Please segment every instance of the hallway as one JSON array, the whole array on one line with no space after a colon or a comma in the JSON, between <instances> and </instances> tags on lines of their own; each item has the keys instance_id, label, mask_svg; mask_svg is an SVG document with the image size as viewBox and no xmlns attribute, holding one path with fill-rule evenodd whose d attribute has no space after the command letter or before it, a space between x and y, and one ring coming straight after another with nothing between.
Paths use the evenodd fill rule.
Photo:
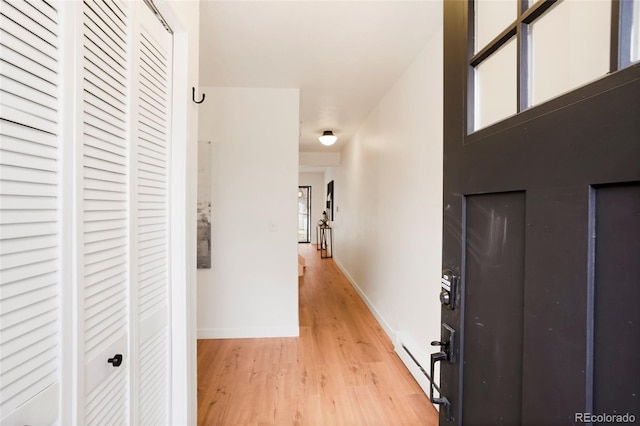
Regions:
<instances>
[{"instance_id":1,"label":"hallway","mask_svg":"<svg viewBox=\"0 0 640 426\"><path fill-rule=\"evenodd\" d=\"M437 413L395 353L391 342L348 281L331 259L321 259L314 244L300 244L300 252L306 259L306 272L299 282L300 338L198 340L198 425L437 425Z\"/></svg>"}]
</instances>

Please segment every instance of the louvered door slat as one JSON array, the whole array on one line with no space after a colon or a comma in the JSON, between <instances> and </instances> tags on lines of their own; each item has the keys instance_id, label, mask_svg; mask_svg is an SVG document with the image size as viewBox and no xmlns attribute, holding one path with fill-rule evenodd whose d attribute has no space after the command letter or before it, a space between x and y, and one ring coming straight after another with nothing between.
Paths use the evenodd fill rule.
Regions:
<instances>
[{"instance_id":1,"label":"louvered door slat","mask_svg":"<svg viewBox=\"0 0 640 426\"><path fill-rule=\"evenodd\" d=\"M161 81L166 81L168 78L167 69L166 71L165 67L167 63L167 58L155 46L152 40L150 40L142 33L140 42L142 47L141 52L142 57L146 58L146 62L152 63L154 71L160 75Z\"/></svg>"},{"instance_id":2,"label":"louvered door slat","mask_svg":"<svg viewBox=\"0 0 640 426\"><path fill-rule=\"evenodd\" d=\"M4 105L0 105L0 116L7 121L20 122L25 116L29 116L28 120L30 127L53 134L57 134L57 123L49 120L44 119L29 113L28 111L17 109L12 106L3 104Z\"/></svg>"},{"instance_id":3,"label":"louvered door slat","mask_svg":"<svg viewBox=\"0 0 640 426\"><path fill-rule=\"evenodd\" d=\"M94 330L96 335L101 334L107 337L120 334L118 328L126 323L126 313L121 310L119 305L126 299L117 293L109 297L99 300L96 305L87 305L86 319L85 324L87 330ZM95 345L99 345L101 341L97 336L92 339L87 340L88 352L93 349L91 342L95 343ZM101 348L96 349L101 350Z\"/></svg>"},{"instance_id":4,"label":"louvered door slat","mask_svg":"<svg viewBox=\"0 0 640 426\"><path fill-rule=\"evenodd\" d=\"M160 130L153 127L148 123L147 124L144 120L140 120L140 124L144 126L144 128L141 132L141 137L143 137L145 141L148 141L160 147L165 148L165 141L167 137L166 133L164 133Z\"/></svg>"},{"instance_id":5,"label":"louvered door slat","mask_svg":"<svg viewBox=\"0 0 640 426\"><path fill-rule=\"evenodd\" d=\"M109 182L102 180L88 179L84 179L84 186L86 190L98 191L109 192L115 192L120 193L119 189L120 187L118 182Z\"/></svg>"},{"instance_id":6,"label":"louvered door slat","mask_svg":"<svg viewBox=\"0 0 640 426\"><path fill-rule=\"evenodd\" d=\"M5 180L0 185L0 191L8 195L25 195L39 197L55 197L57 193L57 188L55 184L40 183L19 181L13 181ZM0 212L1 218L6 214L15 214L15 211L6 209ZM25 216L34 212L24 212ZM6 179L6 176L2 177Z\"/></svg>"},{"instance_id":7,"label":"louvered door slat","mask_svg":"<svg viewBox=\"0 0 640 426\"><path fill-rule=\"evenodd\" d=\"M58 56L56 47L57 41L56 36L50 33L48 34L42 31L38 23L15 16L13 17L20 19L19 25L15 20L0 14L0 27L2 27L3 37L12 37L18 40L22 40L31 47L41 52L56 61ZM13 9L8 6L7 11ZM35 34L40 32L42 36ZM57 68L54 64L53 69ZM5 1L4 4L9 3Z\"/></svg>"},{"instance_id":8,"label":"louvered door slat","mask_svg":"<svg viewBox=\"0 0 640 426\"><path fill-rule=\"evenodd\" d=\"M119 285L124 278L127 270L125 263L116 267L106 270L99 271L85 277L85 291L88 296L92 293L92 287L99 286L102 288L107 285L111 288L122 290Z\"/></svg>"},{"instance_id":9,"label":"louvered door slat","mask_svg":"<svg viewBox=\"0 0 640 426\"><path fill-rule=\"evenodd\" d=\"M8 71L9 76L3 73L0 82L0 90L3 96L6 93L16 94L20 96L31 100L51 109L57 109L57 98L49 93L56 87L43 80L37 80L29 76L14 76L9 72L23 72L25 71L10 65L0 68L0 72ZM22 121L15 121L11 120L15 123L21 123ZM55 135L55 131L50 133ZM6 123L8 126L12 123ZM34 86L30 86L31 82Z\"/></svg>"},{"instance_id":10,"label":"louvered door slat","mask_svg":"<svg viewBox=\"0 0 640 426\"><path fill-rule=\"evenodd\" d=\"M163 134L167 135L166 134L167 128L165 122L164 124L160 122L161 119L156 115L151 113L144 108L140 108L139 112L139 116L141 120L143 120L150 125L162 130Z\"/></svg>"},{"instance_id":11,"label":"louvered door slat","mask_svg":"<svg viewBox=\"0 0 640 426\"><path fill-rule=\"evenodd\" d=\"M55 69L48 68L43 64L30 57L25 56L23 52L18 52L9 48L2 44L0 47L0 57L2 57L5 62L9 63L18 68L27 71L33 72L43 79L52 84L56 85L57 74ZM4 65L3 63L0 67L0 74Z\"/></svg>"},{"instance_id":12,"label":"louvered door slat","mask_svg":"<svg viewBox=\"0 0 640 426\"><path fill-rule=\"evenodd\" d=\"M105 0L103 3L109 8L112 13L111 15L116 18L121 22L120 28L126 28L126 24L125 24L127 17L126 9L122 6L121 1Z\"/></svg>"},{"instance_id":13,"label":"louvered door slat","mask_svg":"<svg viewBox=\"0 0 640 426\"><path fill-rule=\"evenodd\" d=\"M85 353L90 358L95 358L100 357L105 351L103 347L104 342L117 340L121 335L121 329L127 326L128 321L125 313L123 313L119 305L126 302L125 298L121 298L113 301L117 306L111 306L104 310L99 312L94 316L89 317L86 321L96 325L86 328L86 333L91 333L91 337L86 340L85 345ZM125 404L126 395L121 395L121 403ZM127 407L123 404L122 409Z\"/></svg>"},{"instance_id":14,"label":"louvered door slat","mask_svg":"<svg viewBox=\"0 0 640 426\"><path fill-rule=\"evenodd\" d=\"M25 238L5 240L0 240L0 256L3 255L29 251L34 247L57 247L58 243L57 234L51 234L53 235L38 236L29 238ZM8 293L5 292L9 291L3 285L3 296L9 297ZM24 285L28 287L29 283L25 282ZM1 214L5 214L4 210Z\"/></svg>"},{"instance_id":15,"label":"louvered door slat","mask_svg":"<svg viewBox=\"0 0 640 426\"><path fill-rule=\"evenodd\" d=\"M43 359L31 359L20 363L16 368L23 368L29 372L23 375L13 382L4 383L3 391L10 396L9 402L22 399L30 395L30 389L35 388L44 388L57 380L57 367L53 365L57 354L53 350L49 355Z\"/></svg>"},{"instance_id":16,"label":"louvered door slat","mask_svg":"<svg viewBox=\"0 0 640 426\"><path fill-rule=\"evenodd\" d=\"M24 254L24 252L20 252L11 254L5 254L3 257L3 267L8 269L11 268L15 268L28 265L35 263L43 262L57 259L58 254L56 246L48 248L41 248L36 250L32 250L28 259ZM15 298L6 300L3 298L0 304L3 313L8 313L10 310L5 310L8 300L15 302ZM39 233L33 233L37 236L42 235ZM32 293L28 297L35 297ZM52 291L57 291L54 286ZM55 231L51 233L55 235Z\"/></svg>"},{"instance_id":17,"label":"louvered door slat","mask_svg":"<svg viewBox=\"0 0 640 426\"><path fill-rule=\"evenodd\" d=\"M162 144L155 143L151 141L144 137L145 135L141 133L139 141L139 147L144 150L148 151L149 155L153 155L153 157L162 161L166 163L165 148Z\"/></svg>"},{"instance_id":18,"label":"louvered door slat","mask_svg":"<svg viewBox=\"0 0 640 426\"><path fill-rule=\"evenodd\" d=\"M108 9L103 2L87 2L88 9L85 9L86 13L94 20L103 32L105 34L115 43L115 47L122 48L120 47L125 46L127 42L125 37L126 25L117 18L113 16L113 10ZM124 48L120 50L124 52Z\"/></svg>"},{"instance_id":19,"label":"louvered door slat","mask_svg":"<svg viewBox=\"0 0 640 426\"><path fill-rule=\"evenodd\" d=\"M0 179L4 182L2 188L6 184L8 188L11 182L19 182L45 186L50 185L55 185L51 179L55 179L55 174L49 171L37 170L24 167L19 167L0 164ZM12 200L21 195L38 195L34 192L33 194L15 193L10 192L4 193L5 195L0 195L0 201L2 201L4 209L18 209L17 204L14 205ZM9 197L10 195L14 197Z\"/></svg>"},{"instance_id":20,"label":"louvered door slat","mask_svg":"<svg viewBox=\"0 0 640 426\"><path fill-rule=\"evenodd\" d=\"M3 161L4 165L20 167L27 164L29 169L43 170L56 173L58 168L57 161L55 158L48 158L40 156L5 150L3 145Z\"/></svg>"},{"instance_id":21,"label":"louvered door slat","mask_svg":"<svg viewBox=\"0 0 640 426\"><path fill-rule=\"evenodd\" d=\"M44 52L37 47L30 44L18 36L8 33L4 28L0 31L0 35L2 39L2 44L4 48L21 55L25 58L37 63L42 67L51 70L56 70L57 66L57 62L55 58Z\"/></svg>"},{"instance_id":22,"label":"louvered door slat","mask_svg":"<svg viewBox=\"0 0 640 426\"><path fill-rule=\"evenodd\" d=\"M33 67L21 68L16 64L3 60L0 70L2 75L22 85L17 87L21 90L17 91L8 90L8 92L19 94L22 94L25 86L33 88L45 94L55 94L56 88L55 82L56 74L45 68L41 74L35 74ZM30 100L34 102L38 101L38 98Z\"/></svg>"},{"instance_id":23,"label":"louvered door slat","mask_svg":"<svg viewBox=\"0 0 640 426\"><path fill-rule=\"evenodd\" d=\"M23 381L31 383L43 380L42 376L47 377L56 374L56 368L52 366L56 359L57 341L52 339L48 341L41 341L32 346L30 351L33 355L27 359L15 356L11 357L7 357L7 363L12 372L6 375L3 385L7 387L7 392L16 395L24 391ZM27 377L18 375L17 370L19 366L27 369L31 372Z\"/></svg>"},{"instance_id":24,"label":"louvered door slat","mask_svg":"<svg viewBox=\"0 0 640 426\"><path fill-rule=\"evenodd\" d=\"M142 67L140 75L141 79L141 95L148 99L148 100L157 99L163 102L166 102L166 94L160 86L162 82L158 81L158 77L149 71L148 71L146 67Z\"/></svg>"},{"instance_id":25,"label":"louvered door slat","mask_svg":"<svg viewBox=\"0 0 640 426\"><path fill-rule=\"evenodd\" d=\"M3 3L0 9L1 13L16 22L29 25L29 29L37 36L45 40L55 37L57 32L57 24L38 11L39 8L35 8L30 4L24 1L12 1Z\"/></svg>"},{"instance_id":26,"label":"louvered door slat","mask_svg":"<svg viewBox=\"0 0 640 426\"><path fill-rule=\"evenodd\" d=\"M12 327L18 327L27 318L35 316L47 311L51 302L55 297L57 289L53 288L53 290L47 289L41 289L36 292L28 292L32 294L24 294L12 298L4 302L7 310L3 312L3 326L7 331ZM11 353L11 350L7 350L7 353ZM54 292L54 296L50 295ZM29 299L33 296L33 300Z\"/></svg>"},{"instance_id":27,"label":"louvered door slat","mask_svg":"<svg viewBox=\"0 0 640 426\"><path fill-rule=\"evenodd\" d=\"M26 319L22 318L13 325L11 332L7 334L6 339L8 342L12 337L15 339L13 347L5 353L3 353L3 363L7 371L4 380L8 383L19 381L20 377L25 373L17 367L32 359L43 352L52 349L54 352L57 348L57 339L51 334L57 326L55 311L47 311ZM25 331L36 333L43 338L36 341L30 342L25 339L21 339ZM29 352L26 356L23 350L29 348ZM56 366L52 363L51 368L55 370ZM47 302L41 302L40 305L45 305ZM50 299L56 295L46 298Z\"/></svg>"},{"instance_id":28,"label":"louvered door slat","mask_svg":"<svg viewBox=\"0 0 640 426\"><path fill-rule=\"evenodd\" d=\"M146 186L141 184L139 187L139 193L140 193L142 197L155 197L159 195L162 196L163 190L164 189L150 186Z\"/></svg>"},{"instance_id":29,"label":"louvered door slat","mask_svg":"<svg viewBox=\"0 0 640 426\"><path fill-rule=\"evenodd\" d=\"M105 124L109 127L101 127L105 130L120 136L126 133L127 129L127 123L121 120L121 112L119 115L118 111L113 111L113 113L108 113L92 104L89 100L85 104L85 113L93 117L95 122Z\"/></svg>"},{"instance_id":30,"label":"louvered door slat","mask_svg":"<svg viewBox=\"0 0 640 426\"><path fill-rule=\"evenodd\" d=\"M85 21L84 19L86 41L85 48L90 50L95 54L98 61L104 64L110 69L124 77L126 72L123 64L126 64L126 52L122 47L117 45L117 41L106 32L104 28L97 25L95 18L91 13L85 13Z\"/></svg>"},{"instance_id":31,"label":"louvered door slat","mask_svg":"<svg viewBox=\"0 0 640 426\"><path fill-rule=\"evenodd\" d=\"M126 237L115 237L117 238L103 239L98 241L90 242L86 242L84 246L84 251L85 255L88 255L112 248L121 246L125 246L127 242Z\"/></svg>"},{"instance_id":32,"label":"louvered door slat","mask_svg":"<svg viewBox=\"0 0 640 426\"><path fill-rule=\"evenodd\" d=\"M97 295L107 294L111 295L118 290L117 286L112 285L121 279L121 275L125 273L126 271L123 267L121 272L115 271L109 271L109 275L104 275L99 279L86 288L85 293L85 297L89 305L94 303L90 300Z\"/></svg>"},{"instance_id":33,"label":"louvered door slat","mask_svg":"<svg viewBox=\"0 0 640 426\"><path fill-rule=\"evenodd\" d=\"M140 110L142 114L146 116L151 117L156 121L158 120L163 121L163 112L154 105L148 98L141 96L139 100L140 102Z\"/></svg>"},{"instance_id":34,"label":"louvered door slat","mask_svg":"<svg viewBox=\"0 0 640 426\"><path fill-rule=\"evenodd\" d=\"M59 23L57 14L55 8L50 5L45 1L33 0L25 0L25 4L26 3L30 5L31 9L25 9L28 15L39 22L42 22L45 26L47 20L55 24ZM49 25L47 28L52 29Z\"/></svg>"},{"instance_id":35,"label":"louvered door slat","mask_svg":"<svg viewBox=\"0 0 640 426\"><path fill-rule=\"evenodd\" d=\"M118 15L113 7L106 0L101 2L97 2L93 5L100 9L99 15L104 18L108 20L110 26L114 27L116 33L122 34L126 33L126 25L123 21L121 16Z\"/></svg>"},{"instance_id":36,"label":"louvered door slat","mask_svg":"<svg viewBox=\"0 0 640 426\"><path fill-rule=\"evenodd\" d=\"M128 394L127 384L126 369L114 369L115 372L104 382L104 384L86 396L86 411L85 415L86 425L122 424L126 424L125 418L126 414L120 405L122 396Z\"/></svg>"},{"instance_id":37,"label":"louvered door slat","mask_svg":"<svg viewBox=\"0 0 640 426\"><path fill-rule=\"evenodd\" d=\"M167 272L166 268L162 266L161 259L150 260L150 262L157 266L154 268L140 273L140 282L143 283L153 281L157 279L162 277ZM144 287L144 284L141 285Z\"/></svg>"},{"instance_id":38,"label":"louvered door slat","mask_svg":"<svg viewBox=\"0 0 640 426\"><path fill-rule=\"evenodd\" d=\"M2 144L2 149L4 152L8 152L31 155L35 157L46 158L54 160L56 159L57 151L55 147L22 139L15 138L5 133L2 136L3 143Z\"/></svg>"},{"instance_id":39,"label":"louvered door slat","mask_svg":"<svg viewBox=\"0 0 640 426\"><path fill-rule=\"evenodd\" d=\"M163 350L167 347L166 333L162 331L149 338L145 344L141 345L140 353L142 361L140 368L140 384L142 389L166 389L168 385L166 374L163 374L163 369L156 368L159 365L166 366L166 357L163 357ZM140 399L140 410L148 416L145 420L145 424L152 425L164 424L166 421L166 406L160 398L154 397L154 393L144 393Z\"/></svg>"},{"instance_id":40,"label":"louvered door slat","mask_svg":"<svg viewBox=\"0 0 640 426\"><path fill-rule=\"evenodd\" d=\"M36 274L43 274L57 271L58 265L58 261L50 261L48 262L44 262L36 263L27 267L22 267L7 269L3 269L1 274L3 286L7 284L22 281L31 278Z\"/></svg>"},{"instance_id":41,"label":"louvered door slat","mask_svg":"<svg viewBox=\"0 0 640 426\"><path fill-rule=\"evenodd\" d=\"M93 141L88 141L87 144L93 146L116 153L121 153L124 155L126 151L126 146L123 140L112 134L98 127L85 122L84 125L84 134L87 139L93 139Z\"/></svg>"},{"instance_id":42,"label":"louvered door slat","mask_svg":"<svg viewBox=\"0 0 640 426\"><path fill-rule=\"evenodd\" d=\"M116 124L111 122L112 118L105 114L94 114L95 110L89 105L85 104L85 123L90 126L107 133L118 139L122 140L126 139L126 131Z\"/></svg>"},{"instance_id":43,"label":"louvered door slat","mask_svg":"<svg viewBox=\"0 0 640 426\"><path fill-rule=\"evenodd\" d=\"M51 133L55 133L56 129L57 117L58 114L56 109L50 108L24 98L22 96L17 96L11 93L2 92L3 102L5 105L30 116L30 122L37 120L44 120L53 123L54 129ZM40 127L36 125L35 127Z\"/></svg>"},{"instance_id":44,"label":"louvered door slat","mask_svg":"<svg viewBox=\"0 0 640 426\"><path fill-rule=\"evenodd\" d=\"M106 100L113 105L119 107L122 111L124 104L120 95L126 95L126 88L123 84L124 78L117 68L117 63L107 56L100 56L101 52L95 53L88 46L85 50L85 60L87 65L83 76L87 83L85 90L94 95L98 99Z\"/></svg>"},{"instance_id":45,"label":"louvered door slat","mask_svg":"<svg viewBox=\"0 0 640 426\"><path fill-rule=\"evenodd\" d=\"M26 127L18 123L8 122L4 121L0 126L0 136L2 136L3 150L8 139L4 137L11 137L10 144L14 143L13 139L17 139L19 144L23 142L30 144L25 146L31 147L33 145L43 145L51 147L57 152L58 140L55 134L38 133L38 137L34 138L31 127ZM15 147L10 149L15 150ZM2 78L0 81L4 81Z\"/></svg>"},{"instance_id":46,"label":"louvered door slat","mask_svg":"<svg viewBox=\"0 0 640 426\"><path fill-rule=\"evenodd\" d=\"M85 188L83 195L88 200L108 200L125 202L127 199L127 194L122 193L117 191L110 191L102 189L97 189ZM112 214L114 215L108 219L111 219L117 217L117 214Z\"/></svg>"},{"instance_id":47,"label":"louvered door slat","mask_svg":"<svg viewBox=\"0 0 640 426\"><path fill-rule=\"evenodd\" d=\"M122 184L126 183L126 176L121 173L114 172L98 169L87 167L85 170L85 177L84 181L87 188L90 185L95 188L100 188L104 181L104 186L114 186L117 184Z\"/></svg>"},{"instance_id":48,"label":"louvered door slat","mask_svg":"<svg viewBox=\"0 0 640 426\"><path fill-rule=\"evenodd\" d=\"M127 130L127 123L120 120L124 111L116 108L101 98L87 96L85 99L85 104L92 109L93 109L97 112L93 114L100 116L100 114L104 114L104 118L112 121L112 124L119 128Z\"/></svg>"},{"instance_id":49,"label":"louvered door slat","mask_svg":"<svg viewBox=\"0 0 640 426\"><path fill-rule=\"evenodd\" d=\"M0 225L0 237L4 240L17 239L48 235L57 235L57 225L55 221L53 222L9 223ZM3 258L3 268L9 269L16 266L14 261L12 263L11 256L7 256L7 259ZM34 262L38 262L42 261L38 254L42 249L38 248L34 248L31 258ZM29 259L23 260L24 264L29 264ZM23 254L21 257L26 258ZM41 220L39 217L37 220ZM57 257L57 253L54 257Z\"/></svg>"}]
</instances>

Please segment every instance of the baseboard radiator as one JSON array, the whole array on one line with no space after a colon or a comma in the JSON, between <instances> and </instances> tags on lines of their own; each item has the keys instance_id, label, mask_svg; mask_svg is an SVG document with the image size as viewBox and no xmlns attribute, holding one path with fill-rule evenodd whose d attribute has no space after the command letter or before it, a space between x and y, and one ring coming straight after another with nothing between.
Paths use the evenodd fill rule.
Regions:
<instances>
[{"instance_id":1,"label":"baseboard radiator","mask_svg":"<svg viewBox=\"0 0 640 426\"><path fill-rule=\"evenodd\" d=\"M440 390L439 386L435 383L433 379L430 375L423 367L420 363L407 347L405 345L401 345L402 349L406 352L418 368L422 374L426 377L430 384L440 395Z\"/></svg>"}]
</instances>

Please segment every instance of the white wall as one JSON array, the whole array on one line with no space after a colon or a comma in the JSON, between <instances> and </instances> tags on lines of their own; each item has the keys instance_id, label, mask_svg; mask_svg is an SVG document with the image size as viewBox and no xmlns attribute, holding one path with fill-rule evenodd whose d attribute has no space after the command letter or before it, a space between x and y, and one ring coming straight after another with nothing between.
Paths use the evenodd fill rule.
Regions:
<instances>
[{"instance_id":1,"label":"white wall","mask_svg":"<svg viewBox=\"0 0 640 426\"><path fill-rule=\"evenodd\" d=\"M312 188L311 192L312 196L311 205L311 242L316 245L317 239L316 226L318 222L322 217L322 212L327 209L325 208L326 192L326 185L324 181L324 173L299 173L299 178L298 182L299 186L311 186Z\"/></svg>"},{"instance_id":2,"label":"white wall","mask_svg":"<svg viewBox=\"0 0 640 426\"><path fill-rule=\"evenodd\" d=\"M430 341L440 338L440 310L439 295L441 264L442 209L442 41L441 28L427 43L424 49L372 112L342 153L342 166L327 171L325 182L334 179L336 208L334 225L335 260L350 278L393 340L407 346L424 367L429 366ZM423 376L410 361L409 367L422 385L427 386Z\"/></svg>"},{"instance_id":3,"label":"white wall","mask_svg":"<svg viewBox=\"0 0 640 426\"><path fill-rule=\"evenodd\" d=\"M309 167L331 167L340 165L341 153L339 152L299 152L299 165L302 167L306 166Z\"/></svg>"},{"instance_id":4,"label":"white wall","mask_svg":"<svg viewBox=\"0 0 640 426\"><path fill-rule=\"evenodd\" d=\"M200 107L199 138L212 141L212 269L198 269L198 338L228 338L298 336L297 207L299 115L299 89L220 88L203 87L207 99Z\"/></svg>"}]
</instances>

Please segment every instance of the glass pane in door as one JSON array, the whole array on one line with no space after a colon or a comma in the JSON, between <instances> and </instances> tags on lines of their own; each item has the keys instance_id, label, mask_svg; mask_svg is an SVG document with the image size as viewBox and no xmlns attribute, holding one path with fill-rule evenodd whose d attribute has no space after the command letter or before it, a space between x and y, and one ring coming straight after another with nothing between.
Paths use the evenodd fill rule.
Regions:
<instances>
[{"instance_id":1,"label":"glass pane in door","mask_svg":"<svg viewBox=\"0 0 640 426\"><path fill-rule=\"evenodd\" d=\"M555 5L531 24L529 34L531 46L530 55L530 80L531 88L530 105L536 105L567 92L607 74L609 70L611 19L611 0L582 1L566 0Z\"/></svg>"},{"instance_id":2,"label":"glass pane in door","mask_svg":"<svg viewBox=\"0 0 640 426\"><path fill-rule=\"evenodd\" d=\"M517 44L514 37L482 63L476 67L475 76L475 121L474 130L478 130L517 113Z\"/></svg>"},{"instance_id":3,"label":"glass pane in door","mask_svg":"<svg viewBox=\"0 0 640 426\"><path fill-rule=\"evenodd\" d=\"M503 0L499 1L491 0L479 0L475 2L475 30L476 34L475 41L475 51L476 53L482 49L512 23L517 19L517 0Z\"/></svg>"},{"instance_id":4,"label":"glass pane in door","mask_svg":"<svg viewBox=\"0 0 640 426\"><path fill-rule=\"evenodd\" d=\"M633 5L633 14L632 12L633 20L631 33L630 54L630 60L632 63L640 60L640 0L634 0Z\"/></svg>"}]
</instances>

